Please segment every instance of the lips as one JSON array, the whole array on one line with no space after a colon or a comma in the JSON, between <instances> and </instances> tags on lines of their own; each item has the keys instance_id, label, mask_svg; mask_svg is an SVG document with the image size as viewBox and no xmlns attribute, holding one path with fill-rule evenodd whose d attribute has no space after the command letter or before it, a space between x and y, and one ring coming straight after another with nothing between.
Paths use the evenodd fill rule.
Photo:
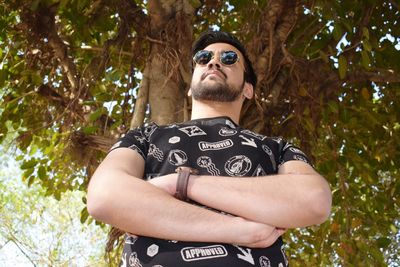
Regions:
<instances>
[{"instance_id":1,"label":"lips","mask_svg":"<svg viewBox=\"0 0 400 267\"><path fill-rule=\"evenodd\" d=\"M220 77L221 78L225 79L227 78L226 74L219 70L209 70L204 73L203 74L201 78L203 81L207 76L212 75L216 75Z\"/></svg>"}]
</instances>

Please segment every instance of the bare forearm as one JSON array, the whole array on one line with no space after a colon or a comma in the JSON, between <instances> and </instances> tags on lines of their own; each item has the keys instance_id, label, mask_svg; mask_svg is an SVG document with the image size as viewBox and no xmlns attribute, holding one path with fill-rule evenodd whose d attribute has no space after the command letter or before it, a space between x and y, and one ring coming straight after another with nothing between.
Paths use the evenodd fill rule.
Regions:
<instances>
[{"instance_id":1,"label":"bare forearm","mask_svg":"<svg viewBox=\"0 0 400 267\"><path fill-rule=\"evenodd\" d=\"M261 235L261 244L267 246L273 243L276 238L272 236L267 238L269 231L272 227L250 222L242 219L224 215L177 200L162 190L142 180L124 174L108 173L103 171L101 175L93 178L89 187L88 198L88 207L91 214L97 219L126 231L137 235L176 240L187 241L233 243L245 245L258 244ZM109 174L119 179L108 179Z\"/></svg>"},{"instance_id":2,"label":"bare forearm","mask_svg":"<svg viewBox=\"0 0 400 267\"><path fill-rule=\"evenodd\" d=\"M94 177L102 181L92 182L89 192L88 198L99 202L89 205L89 211L98 219L128 232L139 235L168 239L200 241L207 241L205 240L196 240L200 238L207 239L207 232L204 227L211 221L220 221L223 223L229 219L222 215L176 200L168 194L141 180L124 174L120 174L112 173L113 176L118 176L118 178L112 180L105 177ZM101 195L97 192L106 192ZM201 231L202 235L197 236ZM108 174L104 173L102 175L106 176Z\"/></svg>"},{"instance_id":3,"label":"bare forearm","mask_svg":"<svg viewBox=\"0 0 400 267\"><path fill-rule=\"evenodd\" d=\"M264 223L278 227L289 228L301 227L320 223L324 221L329 213L331 203L329 187L323 178L317 175L299 174L285 174L283 175L277 175L261 177L242 178L226 177L204 176L193 176L190 180L188 191L188 196L192 199L207 206L255 221Z\"/></svg>"}]
</instances>

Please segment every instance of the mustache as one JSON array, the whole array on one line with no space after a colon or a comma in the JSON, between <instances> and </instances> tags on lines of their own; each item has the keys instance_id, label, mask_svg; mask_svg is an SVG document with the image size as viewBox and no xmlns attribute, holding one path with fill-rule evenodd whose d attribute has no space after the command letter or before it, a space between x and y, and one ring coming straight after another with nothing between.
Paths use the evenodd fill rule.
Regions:
<instances>
[{"instance_id":1,"label":"mustache","mask_svg":"<svg viewBox=\"0 0 400 267\"><path fill-rule=\"evenodd\" d=\"M222 70L218 69L211 69L207 71L202 74L201 79L202 80L208 75L212 72L218 71L218 72L222 74L225 79L227 78L227 76Z\"/></svg>"}]
</instances>

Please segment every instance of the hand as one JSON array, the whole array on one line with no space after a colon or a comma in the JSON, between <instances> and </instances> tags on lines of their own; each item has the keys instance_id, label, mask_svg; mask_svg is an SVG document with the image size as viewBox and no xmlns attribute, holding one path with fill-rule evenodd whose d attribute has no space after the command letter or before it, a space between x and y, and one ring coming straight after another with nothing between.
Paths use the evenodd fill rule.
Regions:
<instances>
[{"instance_id":1,"label":"hand","mask_svg":"<svg viewBox=\"0 0 400 267\"><path fill-rule=\"evenodd\" d=\"M177 175L176 173L172 173L172 174L165 175L153 178L148 181L150 183L166 192L171 195L174 196L176 192Z\"/></svg>"},{"instance_id":2,"label":"hand","mask_svg":"<svg viewBox=\"0 0 400 267\"><path fill-rule=\"evenodd\" d=\"M270 246L274 244L278 238L286 232L286 229L278 228L269 225L251 221L245 219L240 217L235 218L242 224L241 229L243 230L239 237L241 240L237 243L238 245L253 248L265 248Z\"/></svg>"}]
</instances>

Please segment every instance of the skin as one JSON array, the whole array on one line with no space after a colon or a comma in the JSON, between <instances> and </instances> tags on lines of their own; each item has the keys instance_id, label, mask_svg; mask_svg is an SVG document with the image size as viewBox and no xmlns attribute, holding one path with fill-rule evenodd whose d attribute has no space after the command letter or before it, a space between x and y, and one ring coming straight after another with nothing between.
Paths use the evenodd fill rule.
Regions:
<instances>
[{"instance_id":1,"label":"skin","mask_svg":"<svg viewBox=\"0 0 400 267\"><path fill-rule=\"evenodd\" d=\"M258 177L245 177L241 178L191 175L188 188L188 197L202 204L235 215L231 216L218 213L177 200L173 196L176 190L177 173L173 173L153 179L148 182L141 179L144 174L144 159L136 152L127 148L119 148L109 153L97 169L90 182L87 196L89 213L96 219L115 226L132 234L167 239L186 241L231 243L249 247L261 248L270 246L284 233L286 228L300 227L322 223L329 216L331 205L331 192L327 182L308 164L297 161L289 161L281 166L277 175ZM216 52L216 56L205 66L195 65L189 96L201 89L213 90L215 84L225 84L229 90L240 90L239 96L234 100L229 102L216 101L193 98L192 107L192 119L206 118L220 116L228 116L238 124L241 109L244 99L253 97L253 85L244 82L244 66L242 60L231 66L220 65L217 54L223 50L234 50L243 58L240 52L230 44L216 43L204 48Z\"/></svg>"},{"instance_id":2,"label":"skin","mask_svg":"<svg viewBox=\"0 0 400 267\"><path fill-rule=\"evenodd\" d=\"M246 98L251 99L253 96L253 86L246 82L243 86L244 76L244 60L240 60L236 64L229 66L225 66L220 63L218 57L220 51L228 50L235 51L241 59L245 57L234 47L228 44L222 43L216 43L208 46L204 49L207 50L214 51L216 54L212 60L206 65L196 65L193 73L191 85L188 95L192 97L192 90L196 90L196 83L204 84L208 85L225 83L232 88L237 88L243 85L242 91L236 100L229 102L222 102L198 99L192 98L192 114L191 119L195 119L222 116L227 116L237 123L239 123L240 112L244 101ZM212 71L216 73L206 76L203 80L202 78L204 74ZM226 76L225 78L218 74L218 71L222 71Z\"/></svg>"},{"instance_id":3,"label":"skin","mask_svg":"<svg viewBox=\"0 0 400 267\"><path fill-rule=\"evenodd\" d=\"M214 102L227 102L229 103L238 99L242 94L245 83L243 75L232 76L231 74L237 70L241 73L244 68L242 60L239 58L237 62L227 68L223 69L221 67L222 64L219 60L222 51L234 50L237 54L240 52L236 49L230 49L228 46L227 49L213 49L216 44L208 46L215 52L214 57L207 65L198 65L195 69L192 80L190 93L192 93L193 99L199 101L204 101L206 100Z\"/></svg>"}]
</instances>

